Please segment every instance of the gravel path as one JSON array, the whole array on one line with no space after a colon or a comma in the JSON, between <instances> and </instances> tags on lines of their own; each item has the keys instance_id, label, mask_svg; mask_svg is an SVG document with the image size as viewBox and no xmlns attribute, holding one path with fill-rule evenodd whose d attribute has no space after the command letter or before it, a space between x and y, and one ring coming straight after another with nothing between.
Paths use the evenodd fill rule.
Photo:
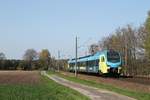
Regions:
<instances>
[{"instance_id":1,"label":"gravel path","mask_svg":"<svg viewBox=\"0 0 150 100\"><path fill-rule=\"evenodd\" d=\"M127 96L122 95L109 91L96 88L84 85L77 83L72 82L65 79L57 76L55 75L49 75L45 73L47 72L42 71L44 72L40 73L48 77L58 83L65 86L73 89L87 96L92 100L136 100Z\"/></svg>"}]
</instances>

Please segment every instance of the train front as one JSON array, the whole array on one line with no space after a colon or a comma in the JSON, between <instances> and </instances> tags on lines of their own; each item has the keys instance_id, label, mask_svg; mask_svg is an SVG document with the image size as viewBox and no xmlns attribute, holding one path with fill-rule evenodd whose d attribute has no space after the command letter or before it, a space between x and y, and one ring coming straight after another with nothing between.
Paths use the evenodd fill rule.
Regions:
<instances>
[{"instance_id":1,"label":"train front","mask_svg":"<svg viewBox=\"0 0 150 100\"><path fill-rule=\"evenodd\" d=\"M107 60L108 72L111 73L116 74L120 74L121 70L121 57L119 53L115 51L111 50L110 49L107 53Z\"/></svg>"}]
</instances>

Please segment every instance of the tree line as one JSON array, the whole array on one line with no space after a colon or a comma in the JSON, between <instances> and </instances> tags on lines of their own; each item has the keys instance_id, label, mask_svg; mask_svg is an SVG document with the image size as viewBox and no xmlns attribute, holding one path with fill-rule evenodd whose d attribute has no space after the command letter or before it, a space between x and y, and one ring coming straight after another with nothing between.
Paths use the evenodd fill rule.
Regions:
<instances>
[{"instance_id":1,"label":"tree line","mask_svg":"<svg viewBox=\"0 0 150 100\"><path fill-rule=\"evenodd\" d=\"M50 70L66 69L67 64L67 60L65 59L56 59L56 58L51 56L50 51L49 53L48 49L44 49L40 52L38 53L36 50L32 49L27 49L25 52L24 56L23 54L23 60L12 60L6 59L5 55L4 53L0 53L0 70L45 70L52 69Z\"/></svg>"},{"instance_id":2,"label":"tree line","mask_svg":"<svg viewBox=\"0 0 150 100\"><path fill-rule=\"evenodd\" d=\"M134 76L138 75L139 76L149 76L150 78L150 12L149 10L147 18L143 24L138 27L134 27L131 25L127 25L124 27L120 28L120 27L115 30L112 34L106 37L105 37L96 44L92 44L89 48L89 53L92 54L93 54L100 50L109 49L113 49L119 52L120 52L122 59L122 69L123 67L122 73L126 75L130 75ZM66 69L67 65L67 60L65 59L55 59L55 57L52 57L50 53L47 49L43 49L40 53L38 53L33 49L27 49L23 57L23 60L7 60L4 53L0 53L0 69L8 70L11 69L11 70L14 69L14 70L19 69L25 70L44 69L46 70L51 69L58 69L58 68L62 69Z\"/></svg>"},{"instance_id":3,"label":"tree line","mask_svg":"<svg viewBox=\"0 0 150 100\"><path fill-rule=\"evenodd\" d=\"M120 52L120 53L122 57L122 63L123 69L122 73L126 75L130 75L134 76L138 75L139 76L149 76L150 78L150 12L148 12L148 15L146 20L143 25L141 25L138 27L134 27L131 25L127 25L124 27L116 29L116 31L112 34L106 37L105 37L96 44L92 44L89 48L89 52L92 54L100 50L108 49L112 49L117 51Z\"/></svg>"}]
</instances>

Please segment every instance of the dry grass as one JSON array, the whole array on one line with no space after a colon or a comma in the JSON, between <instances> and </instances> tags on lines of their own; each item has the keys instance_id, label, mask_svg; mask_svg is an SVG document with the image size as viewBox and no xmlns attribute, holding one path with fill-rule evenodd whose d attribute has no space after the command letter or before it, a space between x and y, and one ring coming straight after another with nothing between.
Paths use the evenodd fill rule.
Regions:
<instances>
[{"instance_id":1,"label":"dry grass","mask_svg":"<svg viewBox=\"0 0 150 100\"><path fill-rule=\"evenodd\" d=\"M150 92L148 92L149 86L145 85L147 86L147 90L146 88L143 88L143 91L142 88L144 86L139 85L141 84L137 84L130 82L117 80L115 79L105 78L93 76L90 76L82 74L78 74L78 77L76 78L73 73L66 72L62 72L62 74L57 73L58 76L59 74L59 76L69 80L75 82L83 84L90 86L97 87L95 88L105 89L111 91L118 92L116 93L122 94L127 96L132 97L138 100L150 100Z\"/></svg>"},{"instance_id":2,"label":"dry grass","mask_svg":"<svg viewBox=\"0 0 150 100\"><path fill-rule=\"evenodd\" d=\"M40 76L38 71L0 71L0 84L36 84L40 83Z\"/></svg>"},{"instance_id":3,"label":"dry grass","mask_svg":"<svg viewBox=\"0 0 150 100\"><path fill-rule=\"evenodd\" d=\"M150 85L147 85L136 83L136 80L135 82L128 80L125 81L112 78L105 78L98 76L83 74L78 74L78 76L80 79L89 80L99 83L108 84L108 85L112 85L119 88L127 89L136 91L149 93L150 91ZM62 72L62 74L72 76L74 76L74 73L64 72Z\"/></svg>"}]
</instances>

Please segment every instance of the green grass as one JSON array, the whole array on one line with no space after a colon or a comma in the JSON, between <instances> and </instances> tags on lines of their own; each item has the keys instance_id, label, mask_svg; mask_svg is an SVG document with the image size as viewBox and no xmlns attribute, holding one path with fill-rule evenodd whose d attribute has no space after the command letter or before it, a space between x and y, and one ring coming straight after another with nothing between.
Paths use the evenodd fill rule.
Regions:
<instances>
[{"instance_id":1,"label":"green grass","mask_svg":"<svg viewBox=\"0 0 150 100\"><path fill-rule=\"evenodd\" d=\"M109 85L107 84L99 83L89 80L84 80L79 78L68 76L62 74L58 74L57 72L57 75L71 81L79 83L90 86L92 86L97 88L109 90L117 93L122 94L127 96L132 97L139 100L150 100L150 93L146 93L134 91L126 89L116 87L116 86Z\"/></svg>"},{"instance_id":2,"label":"green grass","mask_svg":"<svg viewBox=\"0 0 150 100\"><path fill-rule=\"evenodd\" d=\"M89 98L71 89L58 84L53 81L48 79L47 77L41 76L41 81L43 81L39 84L31 85L27 84L21 85L22 84L18 85L9 85L11 84L4 85L0 84L0 100L89 100Z\"/></svg>"}]
</instances>

